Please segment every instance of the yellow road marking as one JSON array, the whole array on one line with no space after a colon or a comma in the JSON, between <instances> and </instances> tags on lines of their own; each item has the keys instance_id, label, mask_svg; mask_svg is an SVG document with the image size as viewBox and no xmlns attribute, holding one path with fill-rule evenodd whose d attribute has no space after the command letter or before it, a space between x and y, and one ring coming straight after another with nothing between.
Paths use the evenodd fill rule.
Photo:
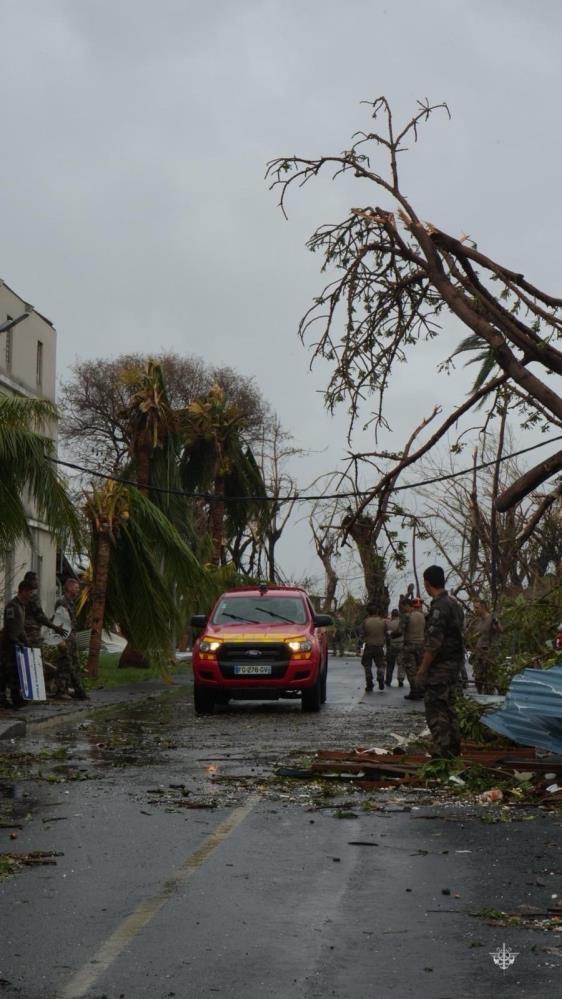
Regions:
<instances>
[{"instance_id":1,"label":"yellow road marking","mask_svg":"<svg viewBox=\"0 0 562 999\"><path fill-rule=\"evenodd\" d=\"M105 973L108 969L138 934L159 912L177 889L184 885L218 847L243 822L259 800L259 796L251 796L246 803L233 811L207 838L200 847L191 854L185 860L162 885L161 889L153 896L142 901L132 913L117 928L101 946L87 964L76 973L60 994L61 999L81 999L92 987L100 976Z\"/></svg>"}]
</instances>

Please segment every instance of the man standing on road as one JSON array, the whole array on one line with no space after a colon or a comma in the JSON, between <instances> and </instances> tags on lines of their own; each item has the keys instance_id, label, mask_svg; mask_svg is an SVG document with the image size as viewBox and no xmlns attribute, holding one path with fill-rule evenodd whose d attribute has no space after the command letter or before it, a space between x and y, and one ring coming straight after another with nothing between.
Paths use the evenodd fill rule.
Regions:
<instances>
[{"instance_id":1,"label":"man standing on road","mask_svg":"<svg viewBox=\"0 0 562 999\"><path fill-rule=\"evenodd\" d=\"M10 692L11 706L14 710L22 707L27 703L21 694L16 658L16 646L29 646L25 628L25 617L26 607L31 599L34 591L32 585L24 581L19 584L17 594L5 605L2 638L0 646L0 707L9 707L6 695L6 690Z\"/></svg>"},{"instance_id":2,"label":"man standing on road","mask_svg":"<svg viewBox=\"0 0 562 999\"><path fill-rule=\"evenodd\" d=\"M80 679L80 667L77 642L76 638L77 624L74 605L79 593L80 585L77 580L70 578L64 582L62 597L56 602L54 619L56 623L66 620L70 627L64 630L66 637L57 647L58 656L56 681L58 685L57 692L59 696L65 693L65 688L71 687L73 691L72 696L77 699L87 699L88 697Z\"/></svg>"},{"instance_id":3,"label":"man standing on road","mask_svg":"<svg viewBox=\"0 0 562 999\"><path fill-rule=\"evenodd\" d=\"M363 637L365 643L361 661L365 672L365 690L370 693L373 689L373 675L372 670L373 662L376 666L377 678L379 690L384 691L385 685L385 673L386 665L385 654L386 622L383 616L378 614L374 606L370 604L367 608L367 615L362 626Z\"/></svg>"},{"instance_id":4,"label":"man standing on road","mask_svg":"<svg viewBox=\"0 0 562 999\"><path fill-rule=\"evenodd\" d=\"M402 655L403 645L404 641L402 623L400 616L399 610L395 608L392 610L390 619L387 623L387 661L385 681L386 686L392 686L392 681L395 663L398 667L398 686L403 688L405 672Z\"/></svg>"},{"instance_id":5,"label":"man standing on road","mask_svg":"<svg viewBox=\"0 0 562 999\"><path fill-rule=\"evenodd\" d=\"M424 571L424 585L432 601L426 624L424 650L416 681L424 691L426 720L432 734L434 749L432 756L442 758L451 758L460 754L460 734L455 705L460 674L464 660L464 641L463 637L464 617L462 607L445 591L445 577L442 567L434 565Z\"/></svg>"},{"instance_id":6,"label":"man standing on road","mask_svg":"<svg viewBox=\"0 0 562 999\"><path fill-rule=\"evenodd\" d=\"M415 598L407 601L405 608L406 612L404 616L404 638L402 656L402 665L405 670L410 687L409 693L405 695L405 699L415 700L422 699L423 693L419 688L416 681L416 677L421 661L424 647L425 621L420 598Z\"/></svg>"},{"instance_id":7,"label":"man standing on road","mask_svg":"<svg viewBox=\"0 0 562 999\"><path fill-rule=\"evenodd\" d=\"M495 617L491 614L485 601L480 599L475 601L474 606L475 617L470 628L474 641L474 649L470 661L473 668L474 682L478 693L494 694L495 688L491 674L493 669L493 645L501 631L501 626Z\"/></svg>"}]
</instances>

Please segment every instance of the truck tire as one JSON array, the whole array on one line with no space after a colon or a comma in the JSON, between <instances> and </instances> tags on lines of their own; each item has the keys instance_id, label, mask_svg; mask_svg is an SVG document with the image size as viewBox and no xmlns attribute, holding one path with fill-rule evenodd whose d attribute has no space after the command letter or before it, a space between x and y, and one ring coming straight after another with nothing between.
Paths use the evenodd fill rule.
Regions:
<instances>
[{"instance_id":1,"label":"truck tire","mask_svg":"<svg viewBox=\"0 0 562 999\"><path fill-rule=\"evenodd\" d=\"M215 700L213 692L198 684L194 684L194 704L195 714L202 715L212 714L214 709Z\"/></svg>"},{"instance_id":2,"label":"truck tire","mask_svg":"<svg viewBox=\"0 0 562 999\"><path fill-rule=\"evenodd\" d=\"M327 698L327 685L328 663L326 659L324 670L322 674L321 681L321 703L324 704Z\"/></svg>"},{"instance_id":3,"label":"truck tire","mask_svg":"<svg viewBox=\"0 0 562 999\"><path fill-rule=\"evenodd\" d=\"M318 713L321 707L322 701L321 697L322 693L321 688L321 675L319 674L315 684L311 687L302 690L301 699L302 711L308 713Z\"/></svg>"}]
</instances>

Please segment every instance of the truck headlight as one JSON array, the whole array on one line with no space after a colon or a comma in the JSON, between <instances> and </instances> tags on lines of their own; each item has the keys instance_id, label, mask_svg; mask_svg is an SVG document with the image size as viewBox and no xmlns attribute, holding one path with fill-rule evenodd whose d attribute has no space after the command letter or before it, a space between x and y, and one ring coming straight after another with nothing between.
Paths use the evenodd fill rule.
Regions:
<instances>
[{"instance_id":1,"label":"truck headlight","mask_svg":"<svg viewBox=\"0 0 562 999\"><path fill-rule=\"evenodd\" d=\"M307 652L311 651L312 647L312 642L308 639L295 639L297 640L292 640L287 643L293 652Z\"/></svg>"},{"instance_id":2,"label":"truck headlight","mask_svg":"<svg viewBox=\"0 0 562 999\"><path fill-rule=\"evenodd\" d=\"M204 638L200 643L199 648L201 652L213 652L217 650L220 646L220 642L215 640Z\"/></svg>"}]
</instances>

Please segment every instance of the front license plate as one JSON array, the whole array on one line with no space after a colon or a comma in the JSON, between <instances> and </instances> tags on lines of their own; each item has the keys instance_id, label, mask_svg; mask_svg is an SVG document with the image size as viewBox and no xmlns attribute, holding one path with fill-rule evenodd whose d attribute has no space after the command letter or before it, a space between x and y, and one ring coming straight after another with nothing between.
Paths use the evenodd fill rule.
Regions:
<instances>
[{"instance_id":1,"label":"front license plate","mask_svg":"<svg viewBox=\"0 0 562 999\"><path fill-rule=\"evenodd\" d=\"M262 675L271 675L272 671L272 666L269 664L255 664L251 663L249 664L236 664L234 667L234 671L235 675L249 675L253 676Z\"/></svg>"}]
</instances>

